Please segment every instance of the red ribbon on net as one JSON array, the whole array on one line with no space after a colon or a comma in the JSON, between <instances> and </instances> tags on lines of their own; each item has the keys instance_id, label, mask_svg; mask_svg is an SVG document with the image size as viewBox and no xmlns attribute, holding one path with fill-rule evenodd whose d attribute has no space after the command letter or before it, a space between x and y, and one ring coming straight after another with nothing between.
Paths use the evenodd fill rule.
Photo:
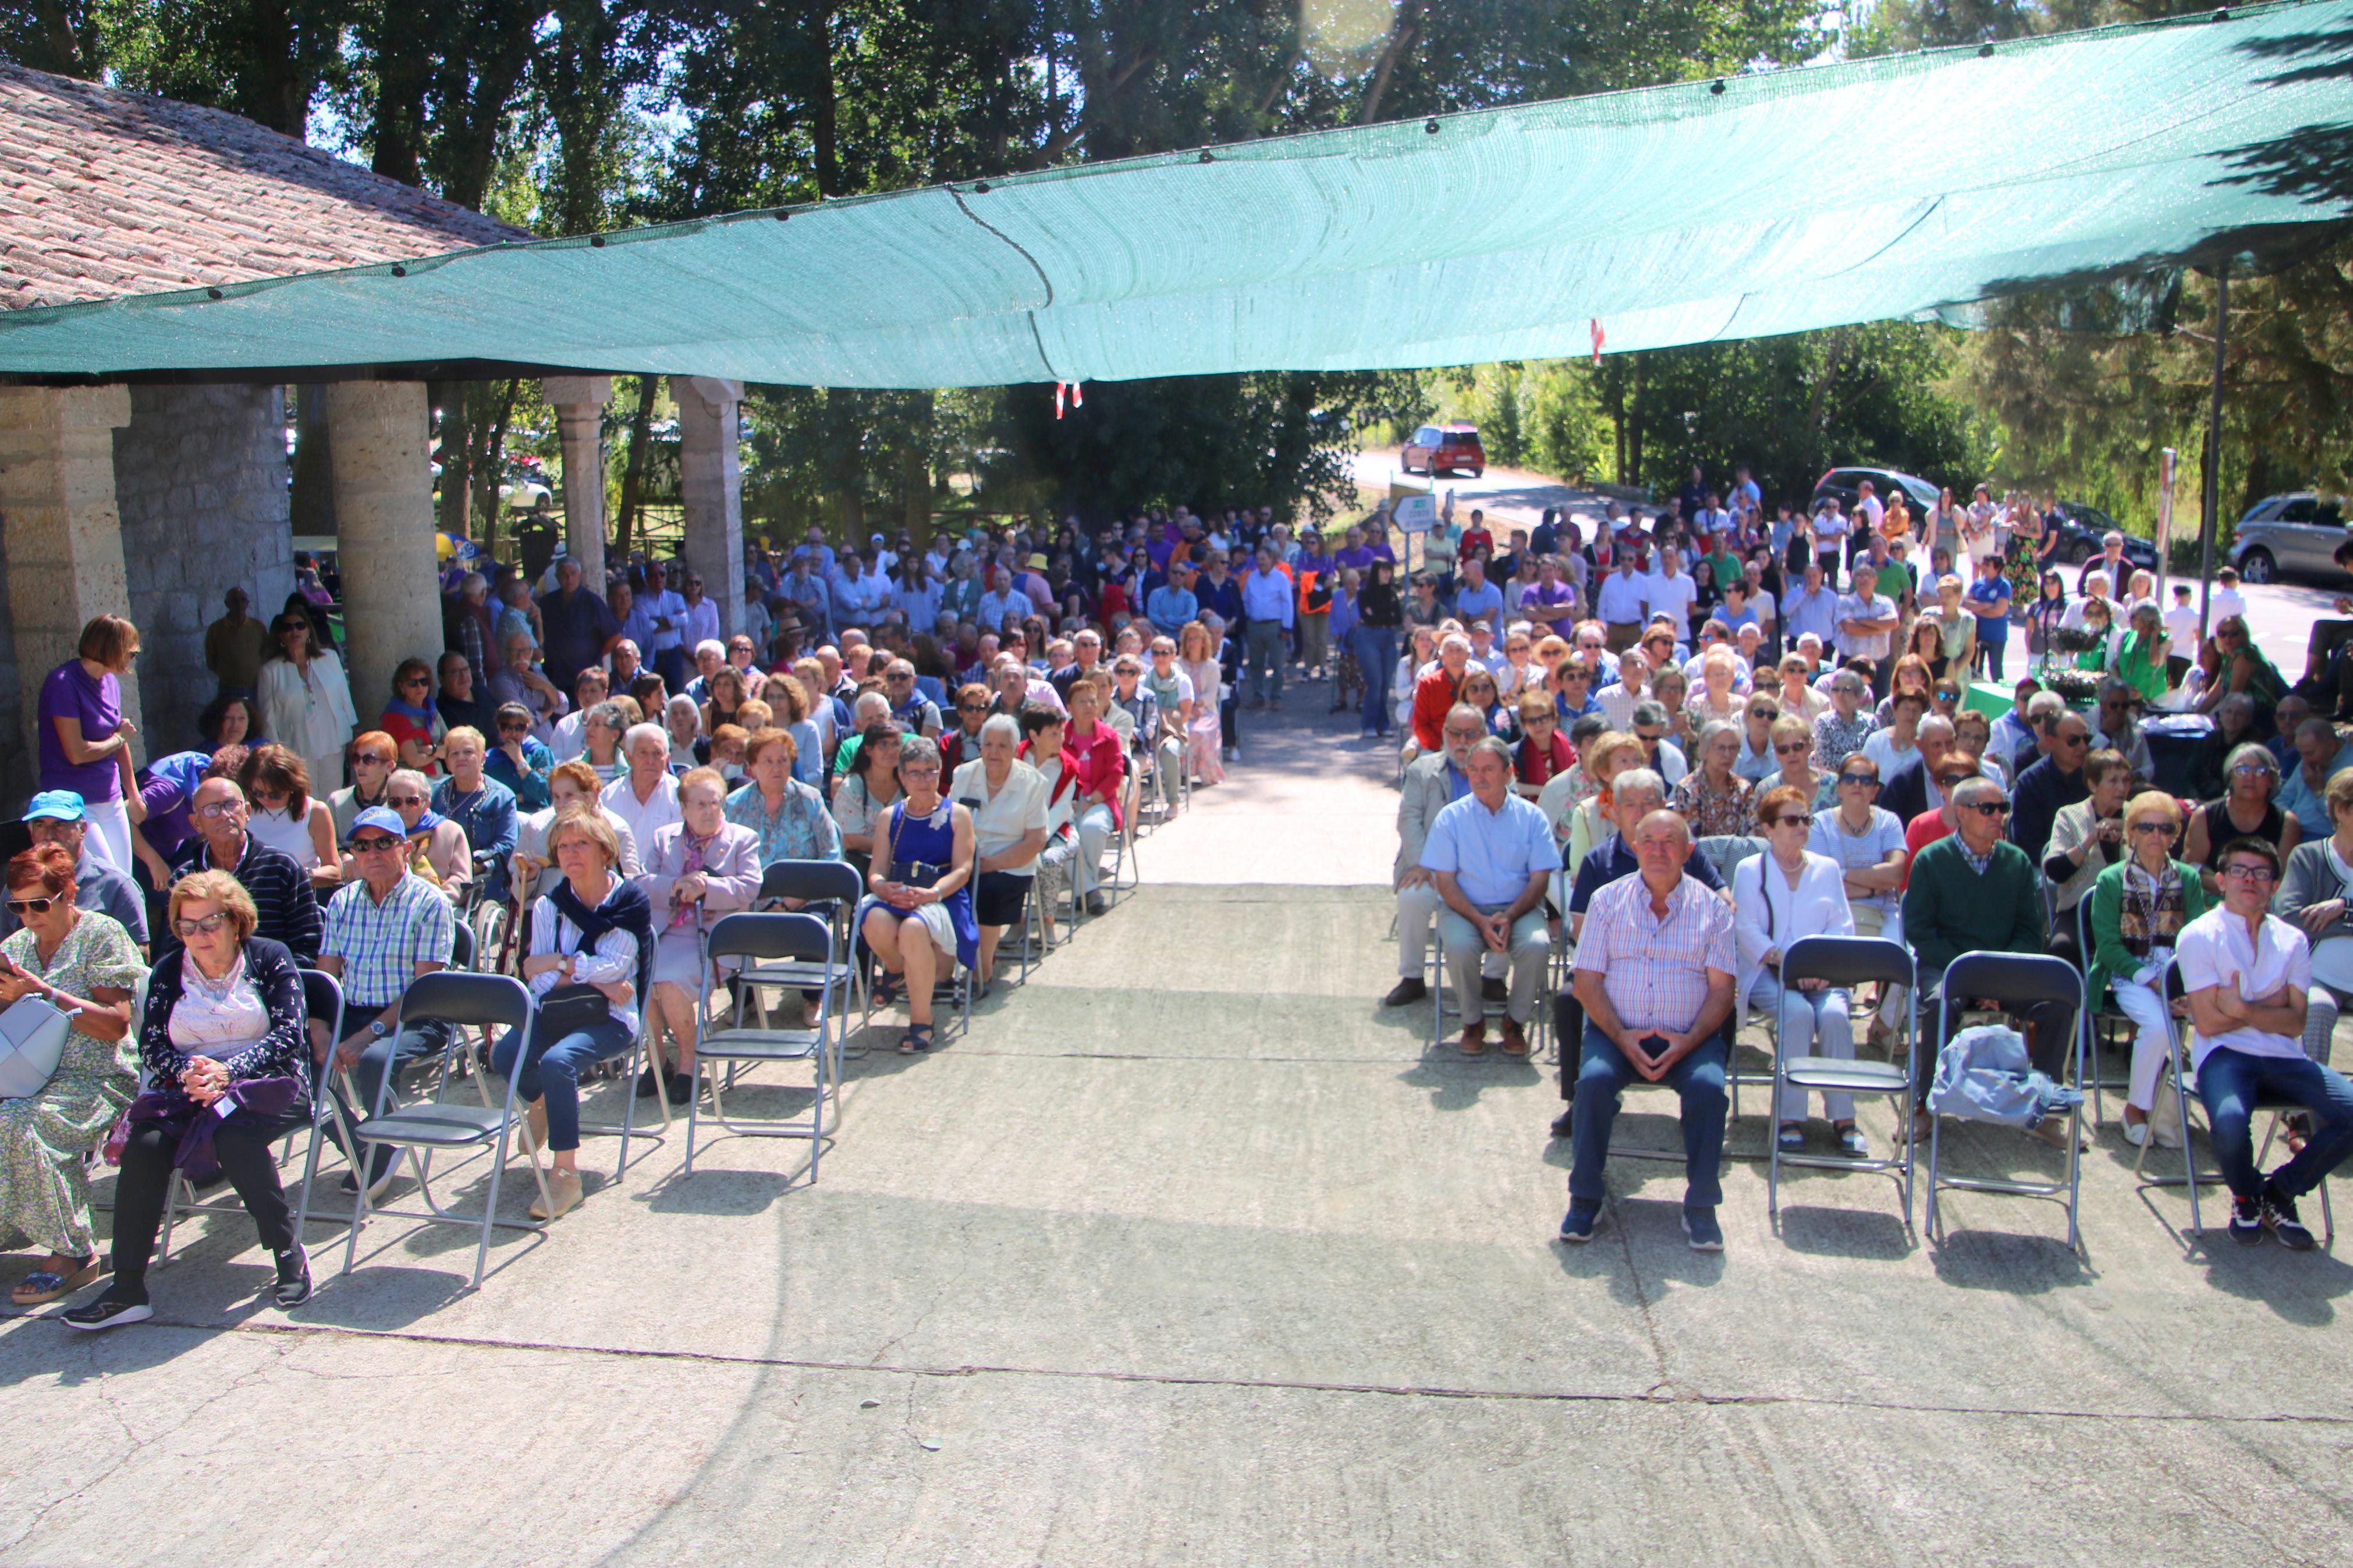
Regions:
<instances>
[{"instance_id":1,"label":"red ribbon on net","mask_svg":"<svg viewBox=\"0 0 2353 1568\"><path fill-rule=\"evenodd\" d=\"M1589 319L1589 325L1594 362L1599 366L1607 335L1598 319Z\"/></svg>"},{"instance_id":2,"label":"red ribbon on net","mask_svg":"<svg viewBox=\"0 0 2353 1568\"><path fill-rule=\"evenodd\" d=\"M1074 409L1083 406L1083 395L1082 384L1075 382L1065 383L1059 381L1055 384L1055 417L1059 420L1063 417L1065 391L1067 390L1071 407Z\"/></svg>"}]
</instances>

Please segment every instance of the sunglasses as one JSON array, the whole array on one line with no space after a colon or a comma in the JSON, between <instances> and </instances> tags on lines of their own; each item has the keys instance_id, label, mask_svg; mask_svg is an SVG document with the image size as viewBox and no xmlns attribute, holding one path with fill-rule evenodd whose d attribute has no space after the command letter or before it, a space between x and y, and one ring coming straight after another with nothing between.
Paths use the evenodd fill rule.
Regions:
<instances>
[{"instance_id":1,"label":"sunglasses","mask_svg":"<svg viewBox=\"0 0 2353 1568\"><path fill-rule=\"evenodd\" d=\"M428 803L425 796L407 795L397 797L387 796L387 803L396 808L414 806L423 807Z\"/></svg>"},{"instance_id":2,"label":"sunglasses","mask_svg":"<svg viewBox=\"0 0 2353 1568\"><path fill-rule=\"evenodd\" d=\"M1967 808L1974 811L1982 816L1990 817L2007 816L2010 808L2007 802L1978 802L1969 804Z\"/></svg>"},{"instance_id":3,"label":"sunglasses","mask_svg":"<svg viewBox=\"0 0 2353 1568\"><path fill-rule=\"evenodd\" d=\"M1767 826L1782 826L1796 825L1810 828L1815 819L1811 814L1786 813L1777 817Z\"/></svg>"},{"instance_id":4,"label":"sunglasses","mask_svg":"<svg viewBox=\"0 0 2353 1568\"><path fill-rule=\"evenodd\" d=\"M2160 835L2170 836L2172 828L2170 824L2160 821L2143 821L2130 824L2128 832L2138 835Z\"/></svg>"},{"instance_id":5,"label":"sunglasses","mask_svg":"<svg viewBox=\"0 0 2353 1568\"><path fill-rule=\"evenodd\" d=\"M404 689L428 686L430 682L430 677L419 675L404 679L400 683Z\"/></svg>"},{"instance_id":6,"label":"sunglasses","mask_svg":"<svg viewBox=\"0 0 2353 1568\"><path fill-rule=\"evenodd\" d=\"M497 727L501 733L519 733L527 732L531 726L528 721L506 721L499 722Z\"/></svg>"},{"instance_id":7,"label":"sunglasses","mask_svg":"<svg viewBox=\"0 0 2353 1568\"><path fill-rule=\"evenodd\" d=\"M1875 777L1841 773L1838 776L1837 782L1841 786L1850 784L1861 787L1876 789L1882 782Z\"/></svg>"},{"instance_id":8,"label":"sunglasses","mask_svg":"<svg viewBox=\"0 0 2353 1568\"><path fill-rule=\"evenodd\" d=\"M174 931L184 941L199 934L208 935L220 931L229 918L226 912L216 912L199 919L183 919L174 922Z\"/></svg>"},{"instance_id":9,"label":"sunglasses","mask_svg":"<svg viewBox=\"0 0 2353 1568\"><path fill-rule=\"evenodd\" d=\"M9 899L5 900L5 908L12 913L21 916L27 914L44 914L55 904L63 900L56 897L43 896L27 899Z\"/></svg>"},{"instance_id":10,"label":"sunglasses","mask_svg":"<svg viewBox=\"0 0 2353 1568\"><path fill-rule=\"evenodd\" d=\"M1774 748L1776 754L1785 756L1804 754L1810 748L1810 742L1804 741L1793 741L1778 744Z\"/></svg>"},{"instance_id":11,"label":"sunglasses","mask_svg":"<svg viewBox=\"0 0 2353 1568\"><path fill-rule=\"evenodd\" d=\"M364 837L356 837L350 842L350 847L355 854L375 853L393 848L403 843L401 839L381 835L375 835Z\"/></svg>"}]
</instances>

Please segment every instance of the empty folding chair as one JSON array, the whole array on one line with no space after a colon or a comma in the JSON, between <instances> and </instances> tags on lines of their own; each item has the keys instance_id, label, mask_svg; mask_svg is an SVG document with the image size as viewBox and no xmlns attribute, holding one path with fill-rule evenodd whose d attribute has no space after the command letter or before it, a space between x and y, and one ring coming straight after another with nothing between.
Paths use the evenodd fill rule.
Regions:
<instances>
[{"instance_id":1,"label":"empty folding chair","mask_svg":"<svg viewBox=\"0 0 2353 1568\"><path fill-rule=\"evenodd\" d=\"M2203 1101L2197 1094L2195 1072L2189 1065L2185 1037L2190 1026L2187 1019L2175 1019L2166 1068L2180 1112L2182 1175L2146 1175L2144 1168L2156 1142L2153 1135L2139 1147L2135 1164L2136 1183L2140 1189L2177 1185L2187 1186L2191 1205L2193 1236L2202 1239L2204 1231L2199 1189L2203 1184L2221 1184L2225 1179L2220 1170L2199 1170L2192 1138L2191 1106L2199 1107L2200 1122L2205 1121ZM2280 1132L2285 1117L2305 1108L2284 1100L2259 1097L2253 1108L2255 1114L2270 1113L2271 1120L2255 1157L2259 1170ZM2324 1245L2333 1246L2334 1224L2328 1181L2324 1179L2316 1188L2324 1221ZM2167 1093L2167 1085L2160 1083L2158 1093Z\"/></svg>"},{"instance_id":2,"label":"empty folding chair","mask_svg":"<svg viewBox=\"0 0 2353 1568\"><path fill-rule=\"evenodd\" d=\"M826 921L807 913L737 913L725 916L703 935L704 972L699 1016L698 1067L708 1081L715 1121L737 1135L807 1138L811 1144L811 1182L816 1181L823 1142L839 1126L839 1058L855 971L840 961L834 931ZM815 1094L807 1115L759 1123L730 1117L723 1097L738 1065L801 1060L812 1063ZM807 1027L785 1028L770 1026L762 1008L758 1026L744 1021L755 1010L749 993L761 984L788 984L817 992ZM743 995L733 1025L721 1028L712 1016L711 999L717 973L731 962L742 965L740 985ZM699 1095L689 1105L684 1174L691 1175L701 1114ZM772 981L757 977L785 972L796 978Z\"/></svg>"},{"instance_id":3,"label":"empty folding chair","mask_svg":"<svg viewBox=\"0 0 2353 1568\"><path fill-rule=\"evenodd\" d=\"M480 1287L492 1226L537 1230L542 1224L499 1219L497 1206L511 1138L516 1124L516 1087L536 1026L537 1005L520 980L446 970L414 979L402 995L395 1033L415 1019L436 1019L452 1026L452 1042L431 1099L387 1110L392 1075L386 1074L374 1105L353 1132L355 1167L365 1165L369 1145L385 1144L406 1152L427 1212L384 1209L372 1212L427 1222L479 1225L480 1232L470 1288ZM496 1104L484 1086L481 1104L470 1105L439 1098L448 1086L448 1063L468 1026L490 1031L520 1028L526 1031ZM461 1215L444 1209L434 1200L429 1183L434 1152L487 1149L491 1158L490 1184L480 1216ZM356 1192L343 1273L353 1267L359 1228L370 1209L365 1182ZM535 1150L526 1150L543 1203L548 1200Z\"/></svg>"},{"instance_id":4,"label":"empty folding chair","mask_svg":"<svg viewBox=\"0 0 2353 1568\"><path fill-rule=\"evenodd\" d=\"M2063 1087L2079 1083L2084 1074L2086 1014L2084 974L2065 960L2052 955L1978 952L1962 954L1946 971L1940 988L1936 1039L1939 1051L1951 1034L1950 1019L1981 997L2010 1007L2063 1002L2071 1008L2070 1048L2062 1062ZM2043 1198L2061 1203L2068 1214L2068 1246L2080 1250L2079 1210L2082 1112L2080 1103L2069 1110L2065 1149L2067 1173L2064 1182L2040 1182L2008 1178L1945 1176L1939 1163L1941 1126L1947 1115L1931 1110L1931 1141L1926 1223L1932 1236L1936 1231L1940 1190L1964 1190Z\"/></svg>"},{"instance_id":5,"label":"empty folding chair","mask_svg":"<svg viewBox=\"0 0 2353 1568\"><path fill-rule=\"evenodd\" d=\"M855 960L852 918L865 888L861 877L847 862L828 860L780 860L765 867L755 912L802 912L826 921L836 937L832 958L825 961L789 960L748 963L739 973L724 977L739 998L739 1024L750 1021L740 1015L742 1006L758 1006L761 1025L765 1026L765 988L820 990L837 984L856 984L862 995L867 983ZM785 900L800 900L799 911L785 911Z\"/></svg>"},{"instance_id":6,"label":"empty folding chair","mask_svg":"<svg viewBox=\"0 0 2353 1568\"><path fill-rule=\"evenodd\" d=\"M1891 1099L1910 1094L1916 1063L1916 1003L1908 1005L1903 1027L1901 1063L1815 1056L1791 1056L1782 1049L1778 1016L1767 1020L1775 1046L1771 1110L1778 1124L1783 1089ZM1874 982L1906 987L1907 998L1915 997L1915 964L1909 951L1900 943L1876 938L1809 936L1793 941L1781 961L1778 978L1785 988L1812 978L1846 990ZM1911 1226L1915 1155L1911 1139L1902 1139L1902 1157L1860 1158L1781 1153L1778 1136L1769 1139L1768 1213L1778 1219L1778 1179L1782 1164L1845 1172L1881 1172L1894 1176L1902 1191L1905 1225Z\"/></svg>"}]
</instances>

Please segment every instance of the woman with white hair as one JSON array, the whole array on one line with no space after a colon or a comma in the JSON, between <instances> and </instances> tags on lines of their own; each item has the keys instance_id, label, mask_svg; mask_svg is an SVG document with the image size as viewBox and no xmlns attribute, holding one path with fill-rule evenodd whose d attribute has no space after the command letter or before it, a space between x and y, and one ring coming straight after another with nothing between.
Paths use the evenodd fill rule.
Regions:
<instances>
[{"instance_id":1,"label":"woman with white hair","mask_svg":"<svg viewBox=\"0 0 2353 1568\"><path fill-rule=\"evenodd\" d=\"M471 851L464 830L455 822L430 810L431 782L418 770L404 768L392 772L385 788L385 803L403 819L411 848L414 873L436 885L455 903L472 879ZM348 882L357 879L356 865L345 864L343 879Z\"/></svg>"},{"instance_id":2,"label":"woman with white hair","mask_svg":"<svg viewBox=\"0 0 2353 1568\"><path fill-rule=\"evenodd\" d=\"M970 813L975 827L976 857L973 903L977 922L978 992L985 995L993 983L995 953L1005 931L1022 921L1048 832L1048 784L1037 769L1018 756L1021 737L1019 722L1008 714L997 714L983 722L977 743L979 756L958 766L947 795Z\"/></svg>"},{"instance_id":3,"label":"woman with white hair","mask_svg":"<svg viewBox=\"0 0 2353 1568\"><path fill-rule=\"evenodd\" d=\"M932 1044L933 991L944 962L951 975L957 963L977 970L977 935L968 884L977 861L972 813L941 793L939 749L930 738L915 734L902 741L899 768L902 796L887 813L877 833L868 884L871 894L860 907L858 927L881 966L890 976L903 976L908 1025L897 1048L902 1055L924 1050Z\"/></svg>"},{"instance_id":4,"label":"woman with white hair","mask_svg":"<svg viewBox=\"0 0 2353 1568\"><path fill-rule=\"evenodd\" d=\"M674 773L683 773L700 765L694 747L701 738L701 706L692 699L681 694L669 698L665 705L665 721L670 750L670 766Z\"/></svg>"},{"instance_id":5,"label":"woman with white hair","mask_svg":"<svg viewBox=\"0 0 2353 1568\"><path fill-rule=\"evenodd\" d=\"M1728 721L1711 721L1702 729L1692 761L1694 768L1673 787L1671 806L1688 819L1694 837L1745 836L1753 829L1752 784L1736 772L1741 742L1739 727Z\"/></svg>"}]
</instances>

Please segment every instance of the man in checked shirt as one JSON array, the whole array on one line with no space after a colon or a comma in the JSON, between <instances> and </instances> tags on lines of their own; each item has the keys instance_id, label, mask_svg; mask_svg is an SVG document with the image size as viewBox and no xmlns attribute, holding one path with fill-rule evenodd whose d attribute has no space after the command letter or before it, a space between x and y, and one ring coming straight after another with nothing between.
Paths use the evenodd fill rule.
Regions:
<instances>
[{"instance_id":1,"label":"man in checked shirt","mask_svg":"<svg viewBox=\"0 0 2353 1568\"><path fill-rule=\"evenodd\" d=\"M1679 1093L1687 1170L1683 1224L1693 1249L1720 1252L1725 1242L1715 1212L1721 1199L1719 1174L1726 1111L1726 1044L1717 1032L1733 1006L1736 963L1732 910L1683 869L1693 846L1687 822L1672 811L1658 810L1641 819L1631 839L1641 872L1605 886L1592 900L1576 951L1575 991L1587 1014L1573 1112L1571 1204L1558 1234L1565 1242L1587 1242L1594 1234L1606 1192L1604 1174L1611 1130L1622 1089L1634 1080L1668 1084Z\"/></svg>"}]
</instances>

